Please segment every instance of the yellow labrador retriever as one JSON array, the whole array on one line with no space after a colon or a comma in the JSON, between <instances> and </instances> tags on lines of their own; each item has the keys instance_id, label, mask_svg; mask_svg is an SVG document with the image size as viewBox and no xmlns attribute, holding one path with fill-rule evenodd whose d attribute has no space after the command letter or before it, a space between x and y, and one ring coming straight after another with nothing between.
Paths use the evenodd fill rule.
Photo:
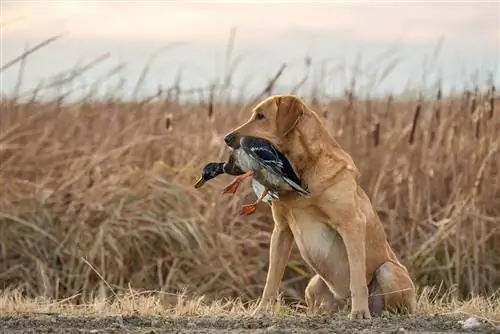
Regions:
<instances>
[{"instance_id":1,"label":"yellow labrador retriever","mask_svg":"<svg viewBox=\"0 0 500 334\"><path fill-rule=\"evenodd\" d=\"M303 258L316 274L310 281L304 294L309 307L320 307L334 312L350 302L351 310L349 318L369 318L373 315L378 315L384 311L414 313L416 303L415 288L407 270L400 262L388 243L384 229L367 195L358 183L356 167L352 159L327 132L317 114L306 106L299 98L289 95L280 95L267 98L255 107L249 120L229 133L224 139L228 147L239 148L240 137L248 135L265 138L273 143L290 161L297 174L307 185L311 195L303 197L292 191L280 194L280 199L272 203L272 214L275 223L270 242L270 261L265 286L257 311L277 299L278 290L294 240Z\"/></svg>"}]
</instances>

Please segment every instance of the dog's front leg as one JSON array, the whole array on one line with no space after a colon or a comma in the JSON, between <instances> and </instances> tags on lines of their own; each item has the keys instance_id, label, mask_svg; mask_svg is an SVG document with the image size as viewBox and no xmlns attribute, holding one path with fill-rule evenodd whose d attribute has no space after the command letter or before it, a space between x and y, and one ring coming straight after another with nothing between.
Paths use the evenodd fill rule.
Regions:
<instances>
[{"instance_id":1,"label":"dog's front leg","mask_svg":"<svg viewBox=\"0 0 500 334\"><path fill-rule=\"evenodd\" d=\"M346 250L349 266L351 301L351 312L349 316L350 319L371 319L368 301L368 290L366 274L366 218L363 213L359 210L357 195L355 191L350 191L350 184L344 187L343 197L339 198L337 193L324 198L335 198L335 201L327 200L320 204L321 210L328 216L328 220L333 228L337 230L343 240Z\"/></svg>"},{"instance_id":2,"label":"dog's front leg","mask_svg":"<svg viewBox=\"0 0 500 334\"><path fill-rule=\"evenodd\" d=\"M269 265L265 285L260 302L259 303L253 314L255 314L260 311L263 307L268 305L272 300L277 298L278 289L283 276L287 261L289 259L293 243L293 235L286 220L286 213L284 209L280 208L277 204L273 204L272 207L273 218L275 223L270 242L269 257Z\"/></svg>"},{"instance_id":3,"label":"dog's front leg","mask_svg":"<svg viewBox=\"0 0 500 334\"><path fill-rule=\"evenodd\" d=\"M361 212L357 215L345 217L345 224L340 224L337 229L343 240L345 245L349 263L350 281L350 286L352 306L350 315L350 319L367 319L371 318L368 303L368 290L366 276L366 270L365 237L366 233L365 228L365 217Z\"/></svg>"}]
</instances>

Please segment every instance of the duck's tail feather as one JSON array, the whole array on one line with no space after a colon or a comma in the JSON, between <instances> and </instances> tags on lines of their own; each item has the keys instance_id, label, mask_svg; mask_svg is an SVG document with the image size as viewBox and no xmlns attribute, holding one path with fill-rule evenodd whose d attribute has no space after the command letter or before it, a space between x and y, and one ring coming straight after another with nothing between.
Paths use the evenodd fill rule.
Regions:
<instances>
[{"instance_id":1,"label":"duck's tail feather","mask_svg":"<svg viewBox=\"0 0 500 334\"><path fill-rule=\"evenodd\" d=\"M275 192L269 190L268 193L269 196L275 199L279 199L279 195Z\"/></svg>"},{"instance_id":2,"label":"duck's tail feather","mask_svg":"<svg viewBox=\"0 0 500 334\"><path fill-rule=\"evenodd\" d=\"M279 197L276 193L269 191L268 194L261 200L264 202L271 205L274 198L275 199L279 199Z\"/></svg>"},{"instance_id":3,"label":"duck's tail feather","mask_svg":"<svg viewBox=\"0 0 500 334\"><path fill-rule=\"evenodd\" d=\"M284 180L296 191L300 194L304 196L308 195L311 193L303 187L287 177L283 177Z\"/></svg>"}]
</instances>

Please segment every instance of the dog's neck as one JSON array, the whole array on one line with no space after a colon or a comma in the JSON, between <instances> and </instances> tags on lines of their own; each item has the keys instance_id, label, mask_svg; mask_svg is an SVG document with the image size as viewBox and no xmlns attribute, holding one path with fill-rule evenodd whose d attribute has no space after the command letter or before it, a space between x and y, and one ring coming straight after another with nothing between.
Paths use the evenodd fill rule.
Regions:
<instances>
[{"instance_id":1,"label":"dog's neck","mask_svg":"<svg viewBox=\"0 0 500 334\"><path fill-rule=\"evenodd\" d=\"M351 157L344 151L333 137L329 134L319 118L315 113L311 112L303 115L299 125L287 139L288 143L282 147L290 148L283 152L289 159L303 183L308 185L309 189L312 193L319 191L330 184L339 172L346 169L346 168L357 174L357 169ZM321 175L317 175L318 170L322 171Z\"/></svg>"}]
</instances>

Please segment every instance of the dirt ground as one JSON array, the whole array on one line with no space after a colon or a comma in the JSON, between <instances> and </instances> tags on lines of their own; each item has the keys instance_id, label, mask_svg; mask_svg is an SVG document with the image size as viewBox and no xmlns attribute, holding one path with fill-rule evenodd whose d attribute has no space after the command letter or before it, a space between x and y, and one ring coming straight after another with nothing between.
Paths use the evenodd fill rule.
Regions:
<instances>
[{"instance_id":1,"label":"dirt ground","mask_svg":"<svg viewBox=\"0 0 500 334\"><path fill-rule=\"evenodd\" d=\"M345 319L335 319L330 317L310 316L277 317L273 318L264 316L254 317L232 317L228 316L206 317L155 317L133 316L119 316L95 318L87 317L49 315L25 316L8 316L0 317L0 327L2 333L172 333L213 333L217 332L230 333L345 333L368 332L467 332L500 333L500 327L485 323L471 330L464 330L456 318L441 316L424 316L380 318L362 321L349 321Z\"/></svg>"}]
</instances>

